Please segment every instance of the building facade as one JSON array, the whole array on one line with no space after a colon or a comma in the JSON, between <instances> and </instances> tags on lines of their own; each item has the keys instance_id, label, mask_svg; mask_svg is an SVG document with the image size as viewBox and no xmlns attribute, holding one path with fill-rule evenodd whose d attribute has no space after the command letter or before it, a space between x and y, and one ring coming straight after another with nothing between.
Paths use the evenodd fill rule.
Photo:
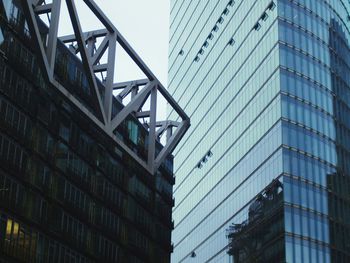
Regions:
<instances>
[{"instance_id":1,"label":"building facade","mask_svg":"<svg viewBox=\"0 0 350 263\"><path fill-rule=\"evenodd\" d=\"M175 227L172 237L174 245L173 262L349 262L350 176L349 159L350 119L350 2L342 0L240 0L200 1L172 0L171 5L170 32L169 91L191 117L192 125L189 132L174 153L176 182L174 192L176 202L173 211ZM272 193L271 185L278 185Z\"/></svg>"},{"instance_id":2,"label":"building facade","mask_svg":"<svg viewBox=\"0 0 350 263\"><path fill-rule=\"evenodd\" d=\"M96 124L104 119L94 99L94 92L83 62L61 41L57 41L57 46L52 79L45 77L45 69L40 62L42 58L38 55L40 48L35 41L35 29L39 28L40 40L49 54L50 28L36 16L34 20L30 20L32 1L25 7L27 1L1 0L0 5L0 262L46 263L139 262L170 262L172 221L171 210L173 205L172 188L174 181L172 170L173 157L169 154L153 172L145 164L150 155L151 130L139 121L135 113L128 114L113 133L122 142L118 144L113 136ZM112 116L118 116L126 109L119 98L111 97ZM50 9L41 0L36 8L41 14ZM164 147L155 139L155 152L160 154ZM105 94L104 84L96 78L99 90ZM51 11L51 22L58 16ZM80 46L79 52L83 52L84 47ZM60 1L52 1L53 6Z\"/></svg>"}]
</instances>

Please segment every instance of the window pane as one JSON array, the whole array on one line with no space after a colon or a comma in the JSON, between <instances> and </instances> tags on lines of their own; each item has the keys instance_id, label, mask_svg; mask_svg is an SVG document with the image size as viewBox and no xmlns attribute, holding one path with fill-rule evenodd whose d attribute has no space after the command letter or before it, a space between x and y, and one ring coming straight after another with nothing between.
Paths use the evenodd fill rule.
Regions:
<instances>
[{"instance_id":1,"label":"window pane","mask_svg":"<svg viewBox=\"0 0 350 263\"><path fill-rule=\"evenodd\" d=\"M12 0L2 0L5 10L7 18L8 19L9 19L11 12Z\"/></svg>"},{"instance_id":2,"label":"window pane","mask_svg":"<svg viewBox=\"0 0 350 263\"><path fill-rule=\"evenodd\" d=\"M1 28L0 29L0 45L4 42L4 38Z\"/></svg>"}]
</instances>

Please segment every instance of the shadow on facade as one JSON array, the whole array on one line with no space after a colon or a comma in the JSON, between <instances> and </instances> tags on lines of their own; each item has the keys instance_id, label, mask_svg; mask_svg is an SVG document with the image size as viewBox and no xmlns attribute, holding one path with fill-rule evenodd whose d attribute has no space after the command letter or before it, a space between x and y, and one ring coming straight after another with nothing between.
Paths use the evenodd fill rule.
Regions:
<instances>
[{"instance_id":1,"label":"shadow on facade","mask_svg":"<svg viewBox=\"0 0 350 263\"><path fill-rule=\"evenodd\" d=\"M329 218L331 251L331 262L350 262L350 168L350 77L350 46L342 26L333 18L330 23L329 34L329 40L330 66L332 70L331 75L332 90L335 94L333 102L333 107L336 131L337 167L337 172L333 174L329 174L327 178Z\"/></svg>"},{"instance_id":2,"label":"shadow on facade","mask_svg":"<svg viewBox=\"0 0 350 263\"><path fill-rule=\"evenodd\" d=\"M283 187L280 181L276 179L269 185L249 204L248 217L249 218L240 223L233 223L227 231L227 237L229 241L229 245L227 253L230 255L235 263L266 262L284 262L285 255L284 248L284 224L283 201Z\"/></svg>"}]
</instances>

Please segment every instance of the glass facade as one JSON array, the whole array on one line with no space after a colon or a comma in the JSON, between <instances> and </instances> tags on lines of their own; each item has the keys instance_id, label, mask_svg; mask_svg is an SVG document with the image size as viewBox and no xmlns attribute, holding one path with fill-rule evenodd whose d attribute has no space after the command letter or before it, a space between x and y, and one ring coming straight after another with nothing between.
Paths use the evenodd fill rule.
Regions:
<instances>
[{"instance_id":1,"label":"glass facade","mask_svg":"<svg viewBox=\"0 0 350 263\"><path fill-rule=\"evenodd\" d=\"M171 240L171 232L173 225L171 218L171 209L174 204L172 197L172 189L174 182L172 171L172 155L167 158L155 175L151 174L121 148L72 103L44 79L37 59L23 11L19 0L0 0L0 262L43 263L91 263L96 262L169 263L172 249ZM63 85L99 119L95 105L91 104L91 90L87 83L81 62L59 41L54 78ZM146 159L147 155L145 144L149 132L133 116L129 116L115 134L141 158ZM124 107L115 99L113 105L113 116ZM43 40L47 37L46 25L41 24L40 28ZM162 146L158 142L157 151Z\"/></svg>"},{"instance_id":2,"label":"glass facade","mask_svg":"<svg viewBox=\"0 0 350 263\"><path fill-rule=\"evenodd\" d=\"M192 126L175 152L175 166L176 184L174 188L176 203L173 213L175 228L172 237L174 244L173 262L350 262L349 194L350 162L349 154L350 120L350 2L342 0L282 0L190 1L171 1L169 72L169 91L190 116ZM283 222L282 236L276 244L266 248L271 252L264 256L260 252L262 240L266 240L266 233L254 232L255 226L250 221L249 209L275 180L279 181L283 190L283 208L280 216L273 217ZM253 259L244 255L253 249L245 241L253 236L255 243ZM239 244L241 248L234 253L232 247ZM269 215L258 213L262 220ZM239 232L232 235L232 229Z\"/></svg>"}]
</instances>

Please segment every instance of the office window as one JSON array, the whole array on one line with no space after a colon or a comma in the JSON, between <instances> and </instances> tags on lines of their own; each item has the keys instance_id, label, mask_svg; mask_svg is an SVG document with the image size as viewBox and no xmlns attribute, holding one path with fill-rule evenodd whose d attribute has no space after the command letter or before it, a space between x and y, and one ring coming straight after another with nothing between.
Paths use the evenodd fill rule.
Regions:
<instances>
[{"instance_id":1,"label":"office window","mask_svg":"<svg viewBox=\"0 0 350 263\"><path fill-rule=\"evenodd\" d=\"M1 28L0 29L0 45L4 42L4 38Z\"/></svg>"},{"instance_id":2,"label":"office window","mask_svg":"<svg viewBox=\"0 0 350 263\"><path fill-rule=\"evenodd\" d=\"M127 122L128 128L128 136L131 141L135 144L137 144L138 143L139 129L138 125L133 121L129 121Z\"/></svg>"},{"instance_id":3,"label":"office window","mask_svg":"<svg viewBox=\"0 0 350 263\"><path fill-rule=\"evenodd\" d=\"M274 2L273 1L268 5L268 9L272 11L273 10L274 10L276 6Z\"/></svg>"},{"instance_id":4,"label":"office window","mask_svg":"<svg viewBox=\"0 0 350 263\"><path fill-rule=\"evenodd\" d=\"M261 27L261 25L258 21L254 26L253 29L257 31L259 31Z\"/></svg>"},{"instance_id":5,"label":"office window","mask_svg":"<svg viewBox=\"0 0 350 263\"><path fill-rule=\"evenodd\" d=\"M229 12L228 8L225 8L223 12L224 15L227 15Z\"/></svg>"},{"instance_id":6,"label":"office window","mask_svg":"<svg viewBox=\"0 0 350 263\"><path fill-rule=\"evenodd\" d=\"M264 12L261 17L261 20L266 21L268 17L268 14L265 12Z\"/></svg>"},{"instance_id":7,"label":"office window","mask_svg":"<svg viewBox=\"0 0 350 263\"><path fill-rule=\"evenodd\" d=\"M229 45L233 46L235 44L235 40L232 38L231 38L228 43Z\"/></svg>"},{"instance_id":8,"label":"office window","mask_svg":"<svg viewBox=\"0 0 350 263\"><path fill-rule=\"evenodd\" d=\"M12 11L13 7L12 0L2 0L5 10L5 12L8 20L10 18Z\"/></svg>"},{"instance_id":9,"label":"office window","mask_svg":"<svg viewBox=\"0 0 350 263\"><path fill-rule=\"evenodd\" d=\"M235 2L232 0L231 0L228 2L228 6L233 6Z\"/></svg>"}]
</instances>

